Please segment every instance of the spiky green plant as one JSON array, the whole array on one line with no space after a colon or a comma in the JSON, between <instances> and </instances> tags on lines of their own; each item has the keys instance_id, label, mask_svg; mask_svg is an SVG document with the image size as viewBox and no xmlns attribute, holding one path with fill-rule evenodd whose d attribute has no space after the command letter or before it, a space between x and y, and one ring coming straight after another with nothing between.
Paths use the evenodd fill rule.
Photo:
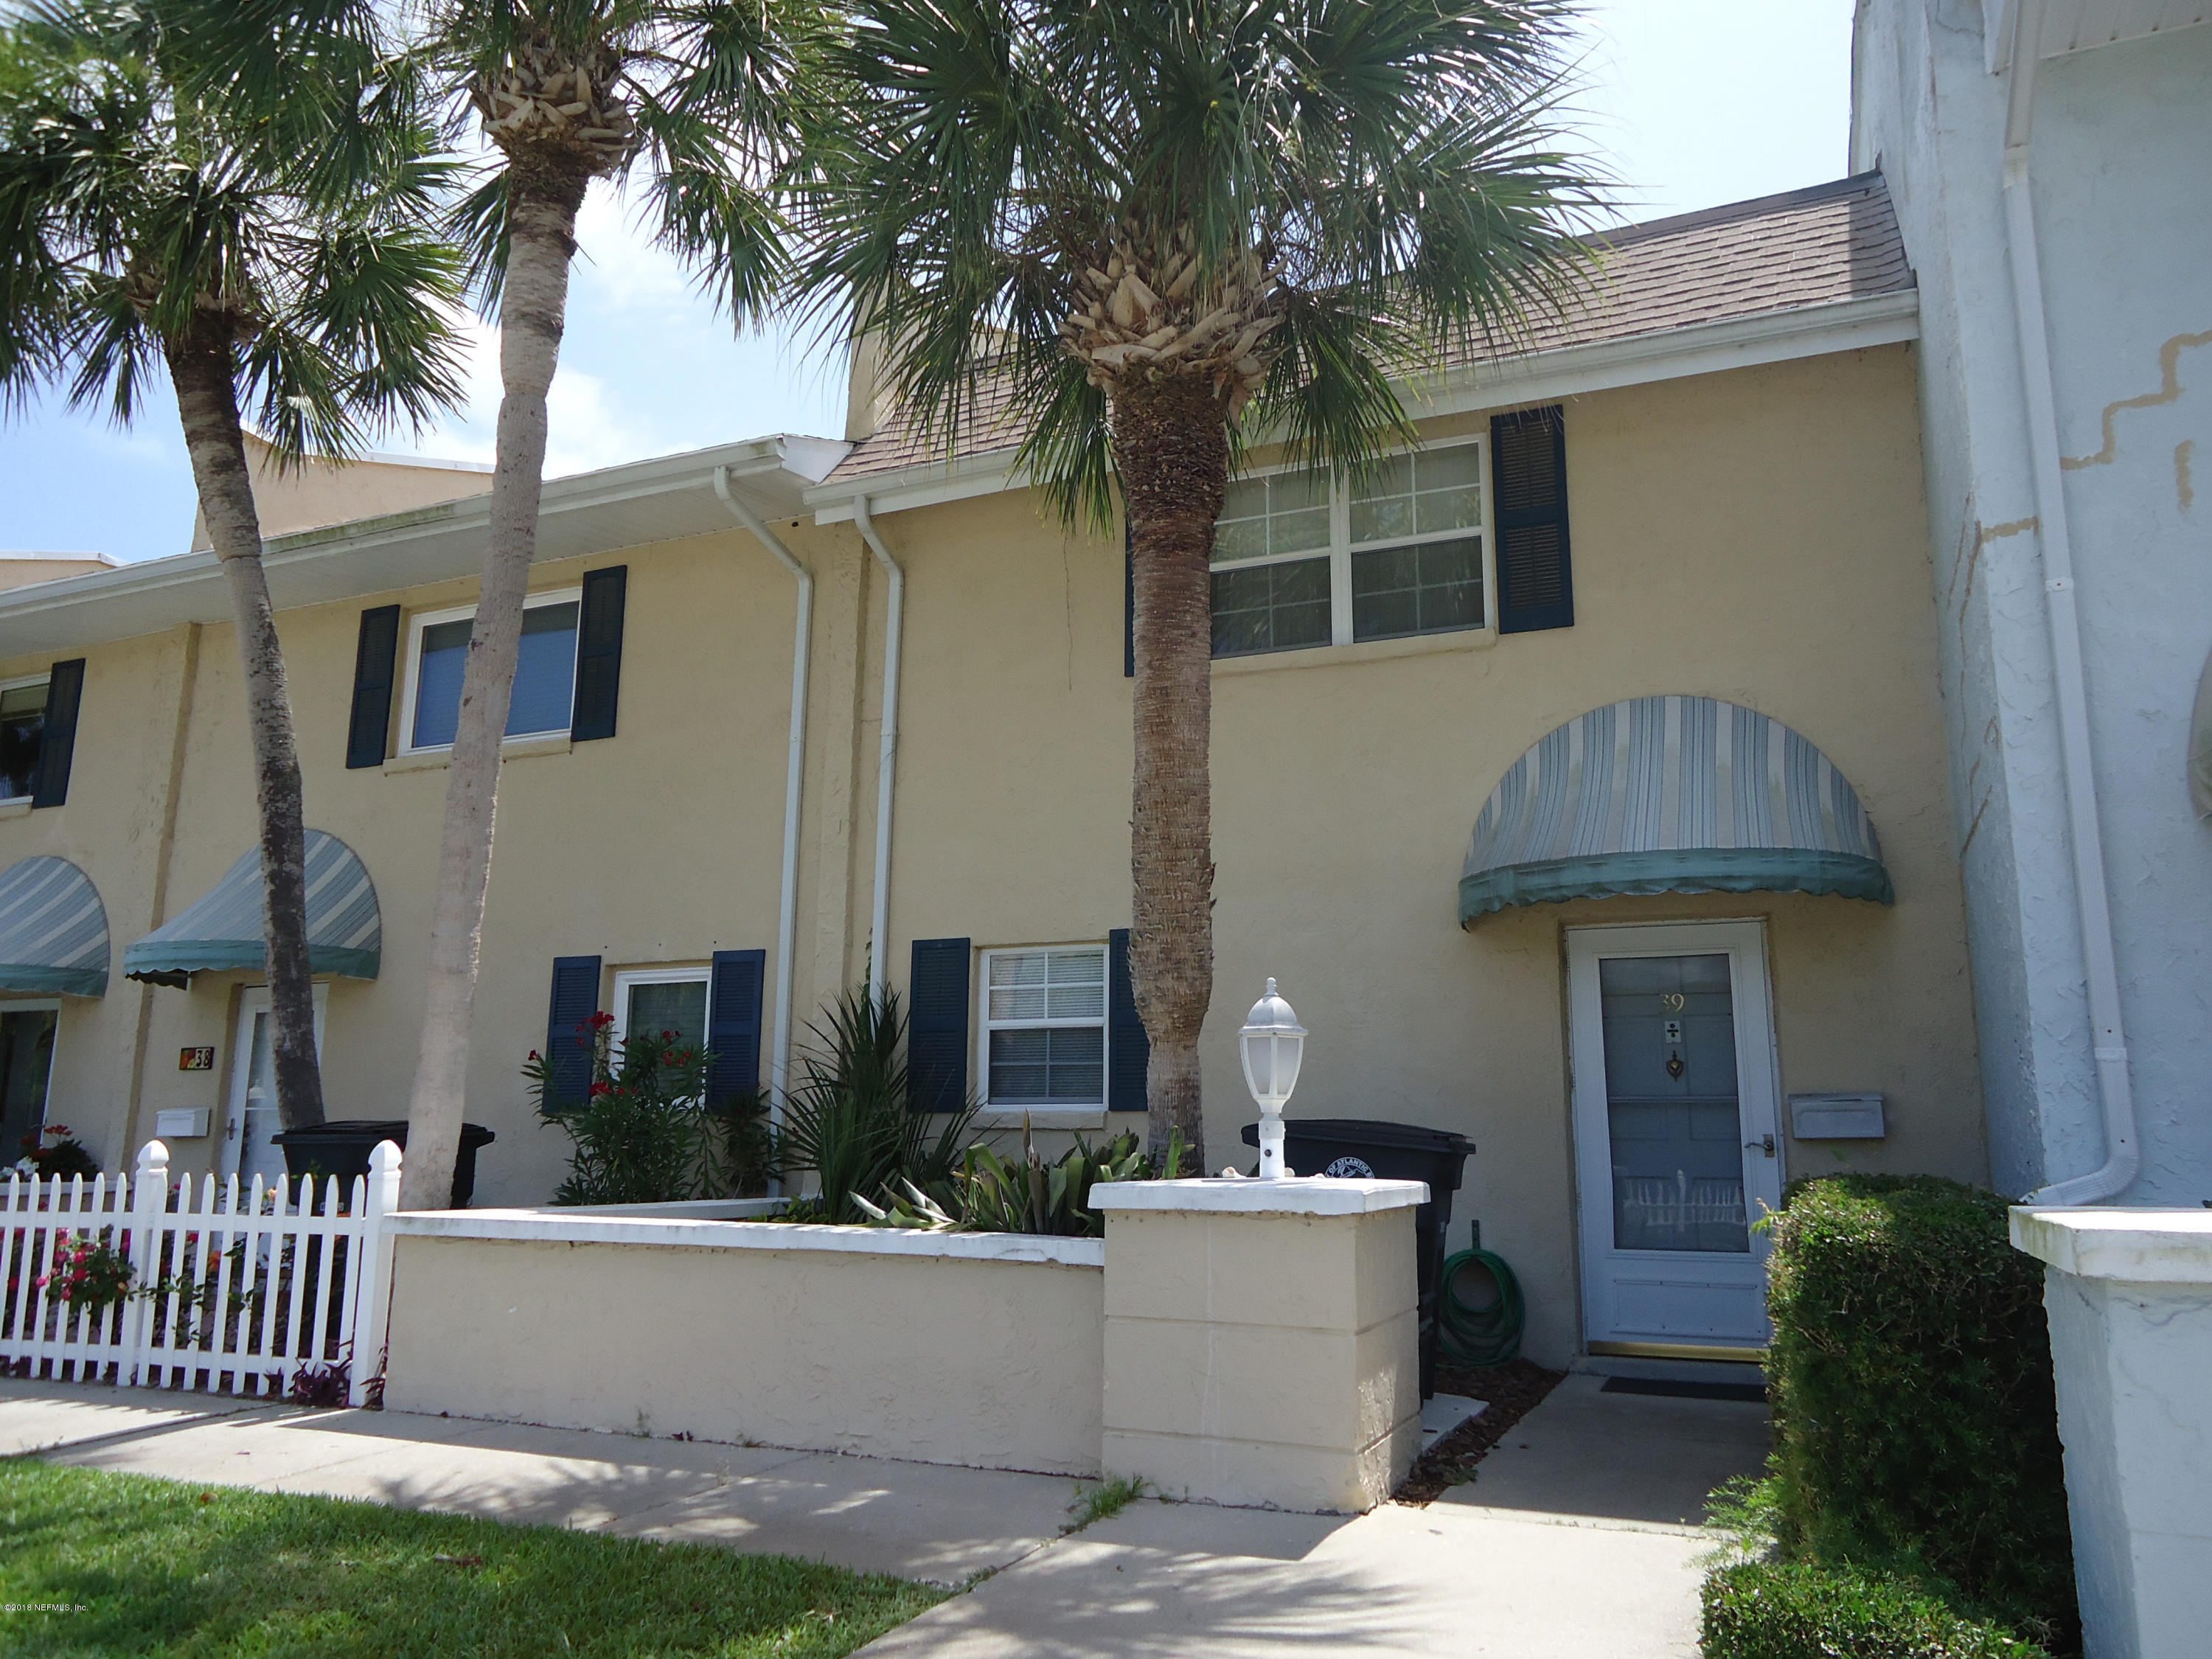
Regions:
<instances>
[{"instance_id":1,"label":"spiky green plant","mask_svg":"<svg viewBox=\"0 0 2212 1659\"><path fill-rule=\"evenodd\" d=\"M925 1191L940 1188L951 1177L961 1141L973 1120L973 1107L934 1115L913 1109L905 1048L906 1018L896 992L886 991L878 1001L862 987L848 990L825 1014L826 1023L809 1025L815 1042L800 1056L800 1076L786 1101L776 1145L776 1162L784 1175L812 1175L817 1189L793 1208L797 1218L843 1223L872 1218L863 1200L910 1182Z\"/></svg>"}]
</instances>

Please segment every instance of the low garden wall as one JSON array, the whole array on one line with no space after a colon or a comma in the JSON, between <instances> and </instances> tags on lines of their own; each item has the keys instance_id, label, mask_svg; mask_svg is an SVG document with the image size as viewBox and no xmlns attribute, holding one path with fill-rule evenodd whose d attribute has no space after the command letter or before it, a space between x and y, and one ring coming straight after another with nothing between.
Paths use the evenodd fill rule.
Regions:
<instances>
[{"instance_id":1,"label":"low garden wall","mask_svg":"<svg viewBox=\"0 0 2212 1659\"><path fill-rule=\"evenodd\" d=\"M392 1248L384 1402L396 1410L1086 1476L1132 1475L1165 1496L1239 1505L1357 1513L1381 1502L1404 1476L1419 1441L1414 1212L1428 1192L1419 1182L1313 1178L1098 1182L1089 1191L1104 1238L741 1220L733 1203L398 1213L386 1221Z\"/></svg>"},{"instance_id":2,"label":"low garden wall","mask_svg":"<svg viewBox=\"0 0 2212 1659\"><path fill-rule=\"evenodd\" d=\"M385 1404L392 1409L574 1427L1083 1475L1098 1474L1103 1425L1104 1244L1101 1240L565 1212L459 1211L396 1216Z\"/></svg>"}]
</instances>

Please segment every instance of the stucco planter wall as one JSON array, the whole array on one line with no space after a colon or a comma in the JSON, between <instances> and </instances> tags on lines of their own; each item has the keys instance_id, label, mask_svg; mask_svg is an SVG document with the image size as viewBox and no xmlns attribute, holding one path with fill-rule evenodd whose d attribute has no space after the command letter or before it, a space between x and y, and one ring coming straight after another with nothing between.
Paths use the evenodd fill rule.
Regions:
<instances>
[{"instance_id":1,"label":"stucco planter wall","mask_svg":"<svg viewBox=\"0 0 2212 1659\"><path fill-rule=\"evenodd\" d=\"M392 1409L618 1431L860 1453L928 1462L1089 1475L1098 1473L1102 1423L1103 1246L1097 1240L904 1233L887 1230L485 1211L397 1217L386 1402Z\"/></svg>"},{"instance_id":2,"label":"stucco planter wall","mask_svg":"<svg viewBox=\"0 0 2212 1659\"><path fill-rule=\"evenodd\" d=\"M737 1221L720 1204L569 1210L401 1212L387 1223L394 1244L384 1401L398 1410L1088 1476L1134 1474L1165 1495L1226 1504L1356 1513L1381 1502L1404 1476L1419 1442L1414 1209L1428 1194L1422 1182L1307 1179L1101 1183L1091 1200L1109 1218L1104 1240Z\"/></svg>"},{"instance_id":3,"label":"stucco planter wall","mask_svg":"<svg viewBox=\"0 0 2212 1659\"><path fill-rule=\"evenodd\" d=\"M2199 1211L2014 1209L2010 1227L2014 1245L2044 1261L2061 1434L2087 1659L2194 1659L2212 1649L2212 1212Z\"/></svg>"}]
</instances>

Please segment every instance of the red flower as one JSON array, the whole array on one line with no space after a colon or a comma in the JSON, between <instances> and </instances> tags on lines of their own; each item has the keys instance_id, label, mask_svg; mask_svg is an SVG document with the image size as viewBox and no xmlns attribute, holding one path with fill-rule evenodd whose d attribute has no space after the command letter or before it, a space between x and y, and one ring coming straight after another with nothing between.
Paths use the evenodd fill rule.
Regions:
<instances>
[{"instance_id":1,"label":"red flower","mask_svg":"<svg viewBox=\"0 0 2212 1659\"><path fill-rule=\"evenodd\" d=\"M608 1085L604 1083L595 1083L590 1085L589 1096L595 1098L615 1091Z\"/></svg>"}]
</instances>

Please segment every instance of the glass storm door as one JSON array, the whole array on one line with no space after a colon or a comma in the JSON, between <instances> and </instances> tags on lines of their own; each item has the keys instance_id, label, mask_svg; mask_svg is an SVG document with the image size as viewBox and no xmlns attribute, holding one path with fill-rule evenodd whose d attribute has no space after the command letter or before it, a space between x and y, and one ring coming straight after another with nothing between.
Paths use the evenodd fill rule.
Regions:
<instances>
[{"instance_id":1,"label":"glass storm door","mask_svg":"<svg viewBox=\"0 0 2212 1659\"><path fill-rule=\"evenodd\" d=\"M271 1139L282 1129L273 1074L273 1016L268 988L253 987L242 992L233 1049L233 1070L222 1152L222 1173L235 1173L245 1186L258 1174L271 1187L287 1172L284 1150ZM314 987L315 1037L319 1058L325 1025L325 988Z\"/></svg>"},{"instance_id":2,"label":"glass storm door","mask_svg":"<svg viewBox=\"0 0 2212 1659\"><path fill-rule=\"evenodd\" d=\"M1585 1330L1593 1352L1763 1349L1769 1337L1765 1310L1765 1239L1750 1226L1780 1200L1774 1057L1761 929L1755 921L1571 930L1569 945L1574 1082L1573 1113L1580 1207Z\"/></svg>"}]
</instances>

